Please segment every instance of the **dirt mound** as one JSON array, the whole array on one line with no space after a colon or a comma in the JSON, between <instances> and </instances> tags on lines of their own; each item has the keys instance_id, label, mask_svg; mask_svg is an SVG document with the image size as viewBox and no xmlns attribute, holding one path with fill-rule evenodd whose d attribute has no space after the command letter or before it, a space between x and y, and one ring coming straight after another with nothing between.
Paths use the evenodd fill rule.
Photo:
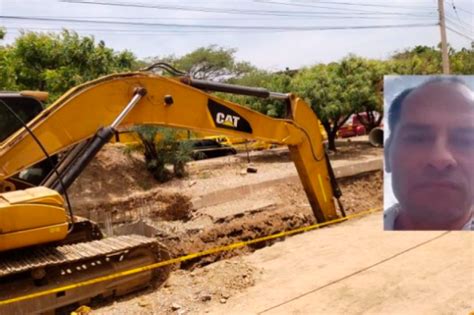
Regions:
<instances>
[{"instance_id":1,"label":"dirt mound","mask_svg":"<svg viewBox=\"0 0 474 315\"><path fill-rule=\"evenodd\" d=\"M126 197L138 192L142 192L147 190L156 185L156 182L146 169L144 162L139 154L126 155L123 151L124 147L121 145L114 145L110 144L105 146L91 162L68 191L74 206L79 207L86 206L92 204L112 202L116 199Z\"/></svg>"},{"instance_id":2,"label":"dirt mound","mask_svg":"<svg viewBox=\"0 0 474 315\"><path fill-rule=\"evenodd\" d=\"M191 218L192 214L192 204L189 197L178 193L174 193L164 192L159 189L155 189L145 193L136 193L133 195L107 202L102 201L91 203L76 210L76 214L90 218L97 222L104 222L109 219L112 224L117 224L134 221L146 218L170 221L178 220L185 221Z\"/></svg>"},{"instance_id":3,"label":"dirt mound","mask_svg":"<svg viewBox=\"0 0 474 315\"><path fill-rule=\"evenodd\" d=\"M352 177L339 179L338 182L341 188L343 194L340 201L342 202L347 214L356 213L365 210L376 208L381 208L383 205L383 173L380 171L374 172L357 175Z\"/></svg>"},{"instance_id":4,"label":"dirt mound","mask_svg":"<svg viewBox=\"0 0 474 315\"><path fill-rule=\"evenodd\" d=\"M164 220L170 221L179 220L185 221L191 219L192 209L192 204L190 200L190 197L186 196L176 193L171 195L166 199L167 205L160 211L156 211L152 214L151 218L153 219L160 218Z\"/></svg>"},{"instance_id":5,"label":"dirt mound","mask_svg":"<svg viewBox=\"0 0 474 315\"><path fill-rule=\"evenodd\" d=\"M210 226L201 230L191 229L176 233L173 235L167 234L160 238L161 242L165 243L170 250L173 257L177 257L214 248L231 244L235 242L243 241L247 241L277 233L294 228L314 223L314 219L309 209L296 209L282 208L272 210L268 209L257 211L243 215L231 216L215 222ZM182 263L180 268L185 269L192 269L204 266L219 260L247 253L263 247L268 246L276 242L278 240L271 240L230 251L226 251L211 255L189 260ZM155 226L160 230L160 225L158 222Z\"/></svg>"}]
</instances>

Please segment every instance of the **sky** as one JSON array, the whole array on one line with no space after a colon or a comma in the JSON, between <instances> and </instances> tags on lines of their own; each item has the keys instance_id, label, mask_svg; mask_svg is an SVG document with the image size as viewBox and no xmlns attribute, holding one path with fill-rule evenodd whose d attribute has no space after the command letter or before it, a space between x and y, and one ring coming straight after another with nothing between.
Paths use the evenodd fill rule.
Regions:
<instances>
[{"instance_id":1,"label":"sky","mask_svg":"<svg viewBox=\"0 0 474 315\"><path fill-rule=\"evenodd\" d=\"M388 75L384 77L384 126L388 126L387 120L387 116L391 103L396 96L404 90L409 88L413 88L434 77L435 76L422 76L418 75L410 76L402 76ZM392 190L391 174L384 171L384 209L387 209L397 202ZM456 76L463 80L465 84L469 86L472 91L474 91L474 75L467 75L463 76ZM384 128L384 138L386 142L390 133L388 128Z\"/></svg>"},{"instance_id":2,"label":"sky","mask_svg":"<svg viewBox=\"0 0 474 315\"><path fill-rule=\"evenodd\" d=\"M236 58L240 61L248 61L260 68L274 71L299 68L319 63L326 63L339 60L351 53L368 58L386 59L395 52L418 45L436 46L440 40L440 31L437 25L437 0L394 0L390 1L380 0L202 0L190 1L154 0L0 0L0 24L6 28L8 34L2 44L12 43L22 30L59 32L63 28L75 30L82 35L93 35L96 39L105 41L106 45L116 50L128 49L140 58L171 55L180 56L200 47L214 44L223 47L237 49ZM474 36L474 2L470 0L444 0L448 27L455 31L448 30L448 43L455 48L470 47ZM407 25L429 25L405 28L398 25ZM377 26L382 28L359 28ZM391 29L384 26L396 26Z\"/></svg>"}]
</instances>

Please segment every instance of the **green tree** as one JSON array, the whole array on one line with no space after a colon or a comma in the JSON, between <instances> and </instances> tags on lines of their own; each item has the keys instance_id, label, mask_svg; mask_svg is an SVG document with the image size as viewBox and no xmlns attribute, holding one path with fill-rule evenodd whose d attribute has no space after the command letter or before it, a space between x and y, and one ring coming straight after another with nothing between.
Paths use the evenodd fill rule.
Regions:
<instances>
[{"instance_id":1,"label":"green tree","mask_svg":"<svg viewBox=\"0 0 474 315\"><path fill-rule=\"evenodd\" d=\"M380 125L383 118L383 76L388 68L385 63L377 60L364 60L360 60L362 68L357 79L360 90L355 93L356 98L352 99L355 112L359 120L364 126L367 132ZM365 115L361 115L361 113L365 113Z\"/></svg>"},{"instance_id":2,"label":"green tree","mask_svg":"<svg viewBox=\"0 0 474 315\"><path fill-rule=\"evenodd\" d=\"M236 62L235 57L236 49L228 49L216 46L217 45L211 45L211 46L199 48L185 55L178 57L171 55L163 57L156 57L151 59L149 63L151 64L159 61L168 62L178 69L187 72L192 77L196 79L211 80L221 81L233 77L238 77L254 69L256 69L247 62Z\"/></svg>"},{"instance_id":3,"label":"green tree","mask_svg":"<svg viewBox=\"0 0 474 315\"><path fill-rule=\"evenodd\" d=\"M266 88L268 90L274 92L287 93L291 92L291 76L285 73L273 73L262 70L254 70L238 78L229 79L229 83L252 87ZM283 118L285 115L286 106L283 101L274 99L253 97L237 95L231 95L225 97L232 101L240 104L267 115L274 117Z\"/></svg>"},{"instance_id":4,"label":"green tree","mask_svg":"<svg viewBox=\"0 0 474 315\"><path fill-rule=\"evenodd\" d=\"M330 150L336 150L335 140L337 132L352 114L362 111L366 111L371 112L375 110L381 111L381 102L380 97L377 92L377 85L376 83L380 81L382 69L379 64L354 56L349 56L338 63L331 63L327 65L320 64L309 68L304 69L297 74L292 81L293 90L299 95L305 98L322 123L328 135L328 146ZM375 124L378 122L371 122Z\"/></svg>"},{"instance_id":5,"label":"green tree","mask_svg":"<svg viewBox=\"0 0 474 315\"><path fill-rule=\"evenodd\" d=\"M451 72L454 74L474 75L474 43L471 43L471 48L463 48L458 51L454 51L450 59Z\"/></svg>"},{"instance_id":6,"label":"green tree","mask_svg":"<svg viewBox=\"0 0 474 315\"><path fill-rule=\"evenodd\" d=\"M9 73L9 77L14 77L13 82L6 80L1 81L0 89L7 89L13 87L17 89L25 89L44 90L50 93L50 100L53 101L70 88L89 80L95 79L100 76L116 72L130 71L134 67L136 60L132 53L128 51L116 52L106 47L103 41L96 43L94 37L81 37L76 33L65 30L59 34L28 32L22 33L13 44L5 48L3 58L13 72Z\"/></svg>"},{"instance_id":7,"label":"green tree","mask_svg":"<svg viewBox=\"0 0 474 315\"><path fill-rule=\"evenodd\" d=\"M417 46L394 54L388 63L390 67L389 72L403 75L417 75L442 74L442 56L438 44L438 48L426 46ZM457 51L450 46L448 53L450 64L451 74L474 74L474 50L472 45L470 48L463 48Z\"/></svg>"},{"instance_id":8,"label":"green tree","mask_svg":"<svg viewBox=\"0 0 474 315\"><path fill-rule=\"evenodd\" d=\"M161 127L150 125L136 125L131 128L132 131L136 132L141 143L129 145L126 152L139 151L143 153L145 159L146 167L151 174L160 182L165 182L172 178L173 175L179 178L186 176L186 166L187 162L191 161L192 150L191 143L184 141L177 141L177 129ZM173 165L173 174L166 167L167 163Z\"/></svg>"},{"instance_id":9,"label":"green tree","mask_svg":"<svg viewBox=\"0 0 474 315\"><path fill-rule=\"evenodd\" d=\"M352 113L351 109L340 97L344 92L339 81L343 81L337 75L338 64L333 63L328 65L321 64L313 66L309 68L302 69L294 78L292 82L293 87L296 94L302 97L306 100L318 117L326 130L328 137L329 150L336 150L335 139L337 131L349 117Z\"/></svg>"},{"instance_id":10,"label":"green tree","mask_svg":"<svg viewBox=\"0 0 474 315\"><path fill-rule=\"evenodd\" d=\"M17 88L15 81L16 76L12 61L11 48L7 46L0 45L0 90L16 90ZM2 40L6 34L5 28L0 28L0 40Z\"/></svg>"},{"instance_id":11,"label":"green tree","mask_svg":"<svg viewBox=\"0 0 474 315\"><path fill-rule=\"evenodd\" d=\"M391 71L398 74L427 74L436 74L442 72L441 57L441 52L433 47L423 46L416 46L416 47L399 52L392 55Z\"/></svg>"}]
</instances>

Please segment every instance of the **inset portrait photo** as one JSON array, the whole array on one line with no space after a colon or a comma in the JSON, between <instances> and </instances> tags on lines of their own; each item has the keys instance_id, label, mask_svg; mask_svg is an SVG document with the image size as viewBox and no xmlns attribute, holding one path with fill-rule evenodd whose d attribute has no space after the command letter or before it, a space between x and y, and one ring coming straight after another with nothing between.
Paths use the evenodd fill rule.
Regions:
<instances>
[{"instance_id":1,"label":"inset portrait photo","mask_svg":"<svg viewBox=\"0 0 474 315\"><path fill-rule=\"evenodd\" d=\"M474 230L474 76L384 76L384 230Z\"/></svg>"}]
</instances>

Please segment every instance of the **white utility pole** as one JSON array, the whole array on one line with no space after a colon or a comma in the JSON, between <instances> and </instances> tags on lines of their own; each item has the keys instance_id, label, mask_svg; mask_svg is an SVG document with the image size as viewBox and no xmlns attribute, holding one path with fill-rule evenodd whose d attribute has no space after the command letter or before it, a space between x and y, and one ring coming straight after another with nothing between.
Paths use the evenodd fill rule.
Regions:
<instances>
[{"instance_id":1,"label":"white utility pole","mask_svg":"<svg viewBox=\"0 0 474 315\"><path fill-rule=\"evenodd\" d=\"M447 47L446 28L445 20L444 5L444 0L438 0L439 21L441 36L442 61L443 70L443 74L448 74L450 73L449 64L449 59Z\"/></svg>"}]
</instances>

